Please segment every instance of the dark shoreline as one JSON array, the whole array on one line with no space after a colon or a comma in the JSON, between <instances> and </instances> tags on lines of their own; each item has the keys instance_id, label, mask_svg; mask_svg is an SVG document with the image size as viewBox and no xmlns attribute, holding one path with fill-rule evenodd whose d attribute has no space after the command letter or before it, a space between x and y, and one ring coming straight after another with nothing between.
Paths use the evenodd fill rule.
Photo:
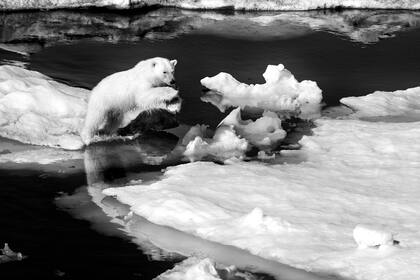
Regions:
<instances>
[{"instance_id":1,"label":"dark shoreline","mask_svg":"<svg viewBox=\"0 0 420 280\"><path fill-rule=\"evenodd\" d=\"M374 10L383 11L420 11L420 9L394 8L366 8L348 7L339 5L328 7L320 7L312 9L291 9L287 10L279 9L235 9L234 6L230 6L214 8L185 8L172 5L159 5L161 4L145 5L142 6L133 4L131 7L126 7L122 8L111 5L109 6L92 6L70 7L37 8L10 8L0 9L3 14L15 13L36 12L42 11L46 12L53 11L85 12L94 13L102 13L106 12L124 15L136 15L143 14L163 8L169 8L190 11L212 11L224 14L226 13L231 14L236 13L240 14L245 13L268 13L279 12L277 13L297 12L320 11L335 13L339 13L345 11L357 10L366 11L376 11Z\"/></svg>"}]
</instances>

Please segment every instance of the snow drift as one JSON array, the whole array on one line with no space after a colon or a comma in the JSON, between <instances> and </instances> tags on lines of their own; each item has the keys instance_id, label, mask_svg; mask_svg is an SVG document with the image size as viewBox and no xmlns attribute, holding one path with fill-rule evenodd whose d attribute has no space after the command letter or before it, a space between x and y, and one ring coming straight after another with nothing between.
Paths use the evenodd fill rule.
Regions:
<instances>
[{"instance_id":1,"label":"snow drift","mask_svg":"<svg viewBox=\"0 0 420 280\"><path fill-rule=\"evenodd\" d=\"M248 107L272 111L284 115L299 115L304 118L314 112L314 108L319 108L322 97L322 92L315 82L306 80L298 82L291 72L286 69L282 64L277 65L268 65L266 70L263 74L266 84L261 84L249 85L237 81L232 75L222 72L212 77L206 77L201 80L201 84L211 91L202 100L211 103L223 111L228 107L234 106L243 108Z\"/></svg>"},{"instance_id":2,"label":"snow drift","mask_svg":"<svg viewBox=\"0 0 420 280\"><path fill-rule=\"evenodd\" d=\"M331 273L354 279L416 279L420 274L420 240L418 236L420 215L419 193L420 176L418 172L420 165L420 122L368 122L360 120L345 119L339 120L323 119L318 120L312 136L304 136L300 142L302 149L297 151L282 151L281 156L302 156L306 161L295 164L275 164L271 165L255 162L228 161L223 165L206 162L197 162L168 168L161 180L151 184L104 189L104 193L115 197L123 203L130 205L133 212L155 223L172 227L209 240L245 249L256 255L310 271ZM395 237L400 244L393 242Z\"/></svg>"},{"instance_id":3,"label":"snow drift","mask_svg":"<svg viewBox=\"0 0 420 280\"><path fill-rule=\"evenodd\" d=\"M39 145L43 145L73 150L74 149L79 149L83 146L78 132L83 122L86 111L87 105L88 90L68 86L64 84L54 81L50 78L37 72L28 70L13 66L0 66L0 136L16 140L25 143Z\"/></svg>"}]
</instances>

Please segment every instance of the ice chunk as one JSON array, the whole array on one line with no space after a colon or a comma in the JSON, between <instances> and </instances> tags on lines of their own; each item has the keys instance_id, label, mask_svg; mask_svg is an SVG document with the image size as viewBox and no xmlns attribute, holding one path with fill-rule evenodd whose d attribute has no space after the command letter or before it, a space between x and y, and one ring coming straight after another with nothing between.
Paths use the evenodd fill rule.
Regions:
<instances>
[{"instance_id":1,"label":"ice chunk","mask_svg":"<svg viewBox=\"0 0 420 280\"><path fill-rule=\"evenodd\" d=\"M266 70L263 75L267 83L261 84L250 85L239 82L234 77L229 74L222 72L212 77L206 77L201 80L201 84L211 91L202 100L210 102L223 111L228 107L234 106L243 108L248 107L258 108L288 115L289 114L297 115L303 113L304 118L308 111L312 112L314 106L318 108L322 99L322 92L315 82L306 80L298 82L292 74L282 64L276 65L268 65Z\"/></svg>"},{"instance_id":2,"label":"ice chunk","mask_svg":"<svg viewBox=\"0 0 420 280\"><path fill-rule=\"evenodd\" d=\"M44 145L72 150L79 149L83 146L79 134L79 129L83 122L87 106L86 100L88 96L89 91L84 89L71 87L55 81L48 77L37 72L28 70L13 66L0 66L0 136L20 141L20 142L39 145Z\"/></svg>"},{"instance_id":3,"label":"ice chunk","mask_svg":"<svg viewBox=\"0 0 420 280\"><path fill-rule=\"evenodd\" d=\"M191 161L196 161L208 157L218 160L225 160L233 157L242 158L249 147L247 140L237 136L232 126L222 126L217 129L212 139L207 138L203 138L203 126L194 126L191 131L187 133L186 138L181 142L186 143L194 134L195 136L193 140L189 141L183 154Z\"/></svg>"},{"instance_id":4,"label":"ice chunk","mask_svg":"<svg viewBox=\"0 0 420 280\"><path fill-rule=\"evenodd\" d=\"M392 233L388 232L383 228L378 226L366 225L360 224L355 227L353 231L353 235L354 239L359 246L359 248L363 248L380 246L385 245L393 245L394 241Z\"/></svg>"},{"instance_id":5,"label":"ice chunk","mask_svg":"<svg viewBox=\"0 0 420 280\"><path fill-rule=\"evenodd\" d=\"M221 280L216 269L215 265L213 261L207 258L201 259L195 257L191 257L180 263L176 265L173 269L166 272L158 276L155 280L199 280Z\"/></svg>"},{"instance_id":6,"label":"ice chunk","mask_svg":"<svg viewBox=\"0 0 420 280\"><path fill-rule=\"evenodd\" d=\"M392 117L401 121L408 120L420 120L420 87L413 88L410 88L406 90L398 90L393 92L377 91L369 95L358 97L347 97L340 100L341 103L351 108L355 111L354 117L368 119L373 119L376 117Z\"/></svg>"},{"instance_id":7,"label":"ice chunk","mask_svg":"<svg viewBox=\"0 0 420 280\"><path fill-rule=\"evenodd\" d=\"M286 137L286 132L282 129L281 122L280 118L274 113L268 111L263 113L263 116L254 121L250 120L245 121L241 119L241 112L239 107L230 113L219 125L229 125L233 126L236 132L241 136L247 140L251 144L262 149L270 149L275 147L282 140Z\"/></svg>"},{"instance_id":8,"label":"ice chunk","mask_svg":"<svg viewBox=\"0 0 420 280\"><path fill-rule=\"evenodd\" d=\"M0 249L2 254L0 256L0 264L3 263L14 261L19 261L24 259L25 257L19 252L15 252L10 249L7 243L5 243L3 249Z\"/></svg>"}]
</instances>

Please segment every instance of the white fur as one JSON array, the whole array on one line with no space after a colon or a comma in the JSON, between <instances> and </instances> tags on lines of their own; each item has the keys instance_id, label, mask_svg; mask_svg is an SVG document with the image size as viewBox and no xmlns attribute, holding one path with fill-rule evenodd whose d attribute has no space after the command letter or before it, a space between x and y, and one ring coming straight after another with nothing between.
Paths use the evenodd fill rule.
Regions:
<instances>
[{"instance_id":1,"label":"white fur","mask_svg":"<svg viewBox=\"0 0 420 280\"><path fill-rule=\"evenodd\" d=\"M82 140L87 146L91 141L93 136L100 130L104 130L111 135L116 132L118 128L124 127L137 117L140 112L156 109L164 109L172 112L176 112L180 110L180 103L172 104L168 105L166 102L178 96L178 91L169 86L174 85L174 72L177 61L175 60L170 61L164 58L156 57L150 59L141 61L137 65L130 69L125 71L115 73L105 78L92 90L88 104L88 108L84 126L81 133Z\"/></svg>"}]
</instances>

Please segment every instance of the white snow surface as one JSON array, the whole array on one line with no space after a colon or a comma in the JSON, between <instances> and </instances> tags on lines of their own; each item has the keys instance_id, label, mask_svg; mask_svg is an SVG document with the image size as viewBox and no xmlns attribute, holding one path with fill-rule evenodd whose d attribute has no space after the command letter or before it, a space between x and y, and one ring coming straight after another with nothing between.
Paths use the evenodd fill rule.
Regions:
<instances>
[{"instance_id":1,"label":"white snow surface","mask_svg":"<svg viewBox=\"0 0 420 280\"><path fill-rule=\"evenodd\" d=\"M161 180L148 185L132 186L105 189L104 193L115 197L122 202L131 206L131 210L155 223L172 227L206 239L245 249L256 255L310 271L331 273L352 279L408 279L417 279L420 275L420 222L420 192L418 188L420 184L420 122L396 123L322 119L317 121L312 136L305 136L300 142L302 149L298 151L283 151L284 155L305 157L306 161L295 164L266 164L258 162L248 162L232 161L222 165L209 162L196 162L168 168ZM369 225L373 228L386 228L401 244L387 247L360 249L353 238L353 229L360 224Z\"/></svg>"},{"instance_id":2,"label":"white snow surface","mask_svg":"<svg viewBox=\"0 0 420 280\"><path fill-rule=\"evenodd\" d=\"M341 7L362 8L391 9L420 9L420 3L416 0L317 0L267 0L263 1L257 0L135 0L131 1L127 0L90 0L86 1L82 0L2 0L0 3L0 9L34 9L71 8L92 6L103 7L126 8L153 5L171 6L189 9L213 9L230 8L238 10L307 10L312 9Z\"/></svg>"},{"instance_id":3,"label":"white snow surface","mask_svg":"<svg viewBox=\"0 0 420 280\"><path fill-rule=\"evenodd\" d=\"M201 80L201 84L211 91L210 95L221 96L215 100L204 99L204 101L209 101L223 111L228 107L232 106L244 108L247 107L258 108L275 112L287 114L298 114L303 113L304 116L308 110L308 107L319 106L322 99L322 91L314 81L305 80L299 83L291 72L286 69L282 63L278 65L268 65L263 75L266 83L262 84L253 84L249 85L238 81L232 75L222 72L212 77L206 77Z\"/></svg>"},{"instance_id":4,"label":"white snow surface","mask_svg":"<svg viewBox=\"0 0 420 280\"><path fill-rule=\"evenodd\" d=\"M80 149L83 145L79 135L79 130L83 122L86 111L89 91L84 89L73 87L57 82L46 76L38 72L28 70L14 66L0 66L0 136L11 139L17 140L24 143L64 148L70 150Z\"/></svg>"},{"instance_id":5,"label":"white snow surface","mask_svg":"<svg viewBox=\"0 0 420 280\"><path fill-rule=\"evenodd\" d=\"M369 95L358 97L347 97L340 100L341 103L349 107L356 112L352 116L359 118L388 117L388 118L392 117L404 120L420 120L420 87L416 87L403 90L398 90L393 92L377 91Z\"/></svg>"}]
</instances>

